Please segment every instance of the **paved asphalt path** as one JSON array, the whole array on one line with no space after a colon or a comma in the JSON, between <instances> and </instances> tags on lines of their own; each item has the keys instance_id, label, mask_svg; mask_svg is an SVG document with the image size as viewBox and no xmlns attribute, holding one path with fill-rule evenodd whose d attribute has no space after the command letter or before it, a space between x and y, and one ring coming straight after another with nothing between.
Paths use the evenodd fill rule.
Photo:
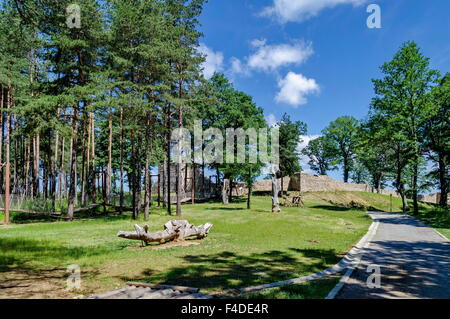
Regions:
<instances>
[{"instance_id":1,"label":"paved asphalt path","mask_svg":"<svg viewBox=\"0 0 450 319\"><path fill-rule=\"evenodd\" d=\"M443 238L431 228L426 226L409 216L401 214L376 212L371 214L379 223L378 229L369 246L365 251L360 264L336 297L337 299L398 298L450 298L450 241ZM381 276L381 288L367 288L367 278L373 273L368 273L367 268L371 266L380 266Z\"/></svg>"}]
</instances>

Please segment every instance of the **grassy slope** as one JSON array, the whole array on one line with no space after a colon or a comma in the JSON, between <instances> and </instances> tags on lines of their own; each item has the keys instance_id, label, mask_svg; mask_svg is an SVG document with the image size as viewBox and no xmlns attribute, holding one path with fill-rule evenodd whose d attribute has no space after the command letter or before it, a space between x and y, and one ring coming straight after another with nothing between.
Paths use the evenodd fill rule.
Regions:
<instances>
[{"instance_id":1,"label":"grassy slope","mask_svg":"<svg viewBox=\"0 0 450 319\"><path fill-rule=\"evenodd\" d=\"M152 246L144 248L139 247L140 243L116 238L118 230L132 230L133 223L128 216L79 220L71 223L62 222L23 224L0 228L0 277L18 269L39 273L40 271L55 267L63 269L71 264L81 265L84 294L115 288L128 280L136 280L193 286L216 292L231 288L242 287L298 277L319 271L337 262L340 258L366 231L371 221L363 211L343 208L337 209L323 201L310 201L305 208L285 208L279 216L270 213L270 197L255 197L250 211L245 209L245 202L234 203L225 207L217 203L209 203L192 206L184 206L184 218L195 224L200 224L208 221L215 223L210 236L196 245L158 250ZM155 209L149 222L151 230L159 230L170 217ZM64 289L63 281L58 289Z\"/></svg>"},{"instance_id":2,"label":"grassy slope","mask_svg":"<svg viewBox=\"0 0 450 319\"><path fill-rule=\"evenodd\" d=\"M312 192L306 194L306 198L310 201L318 200L322 200L333 203L337 206L349 206L348 204L353 201L358 206L370 210L384 211L389 212L391 209L390 196L373 193L355 192ZM450 238L450 209L443 209L433 204L420 202L419 207L420 211L419 216L414 216L437 230L448 238ZM392 197L392 211L397 212L402 211L402 202L400 198ZM409 201L410 208L412 208L412 201Z\"/></svg>"}]
</instances>

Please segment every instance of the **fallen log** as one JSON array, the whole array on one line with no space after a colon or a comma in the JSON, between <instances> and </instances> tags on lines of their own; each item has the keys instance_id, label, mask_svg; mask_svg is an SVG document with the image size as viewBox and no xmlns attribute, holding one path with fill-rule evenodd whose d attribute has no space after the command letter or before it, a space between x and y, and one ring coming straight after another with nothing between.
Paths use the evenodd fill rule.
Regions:
<instances>
[{"instance_id":1,"label":"fallen log","mask_svg":"<svg viewBox=\"0 0 450 319\"><path fill-rule=\"evenodd\" d=\"M154 242L164 243L170 241L180 241L192 237L199 239L205 238L214 224L208 223L198 226L191 225L187 220L173 220L168 222L164 225L164 229L165 230L151 233L148 232L148 224L143 227L134 224L135 231L133 232L119 231L117 236L121 238L141 241L145 243Z\"/></svg>"},{"instance_id":2,"label":"fallen log","mask_svg":"<svg viewBox=\"0 0 450 319\"><path fill-rule=\"evenodd\" d=\"M103 204L93 204L83 207L76 208L72 211L75 213L91 210L98 207L103 206Z\"/></svg>"}]
</instances>

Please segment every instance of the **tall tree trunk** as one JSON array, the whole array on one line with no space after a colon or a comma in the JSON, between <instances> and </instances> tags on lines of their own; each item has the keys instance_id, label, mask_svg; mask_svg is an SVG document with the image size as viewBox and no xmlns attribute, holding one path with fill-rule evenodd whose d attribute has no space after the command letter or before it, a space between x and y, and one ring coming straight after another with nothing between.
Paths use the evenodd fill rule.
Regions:
<instances>
[{"instance_id":1,"label":"tall tree trunk","mask_svg":"<svg viewBox=\"0 0 450 319\"><path fill-rule=\"evenodd\" d=\"M439 172L440 194L440 198L439 205L443 208L447 207L448 205L448 182L449 178L448 173L448 169L446 164L443 158L444 158L444 154L440 153L439 155L438 153L439 158L438 162L439 166Z\"/></svg>"},{"instance_id":2,"label":"tall tree trunk","mask_svg":"<svg viewBox=\"0 0 450 319\"><path fill-rule=\"evenodd\" d=\"M176 201L177 199L176 208L176 215L181 217L182 213L181 209L182 183L182 165L181 154L179 154L179 158L180 157L176 166L177 168L177 184ZM178 126L180 131L183 126L183 111L181 105L179 108L179 115ZM181 94L181 83L180 85L180 96Z\"/></svg>"},{"instance_id":3,"label":"tall tree trunk","mask_svg":"<svg viewBox=\"0 0 450 319\"><path fill-rule=\"evenodd\" d=\"M344 171L344 182L347 183L348 183L349 175L348 160L346 156L344 156L344 163L343 167Z\"/></svg>"},{"instance_id":4,"label":"tall tree trunk","mask_svg":"<svg viewBox=\"0 0 450 319\"><path fill-rule=\"evenodd\" d=\"M31 140L29 137L28 139L25 158L26 158L25 163L25 196L30 196L30 166L31 146Z\"/></svg>"},{"instance_id":5,"label":"tall tree trunk","mask_svg":"<svg viewBox=\"0 0 450 319\"><path fill-rule=\"evenodd\" d=\"M252 187L251 185L248 189L247 204L247 209L251 209L251 199Z\"/></svg>"},{"instance_id":6,"label":"tall tree trunk","mask_svg":"<svg viewBox=\"0 0 450 319\"><path fill-rule=\"evenodd\" d=\"M396 151L396 162L397 168L396 166L397 171L396 174L396 185L397 191L400 195L402 199L402 210L405 214L409 209L408 205L404 188L404 185L402 181L402 170L401 155L402 155L401 151L401 147L397 144Z\"/></svg>"},{"instance_id":7,"label":"tall tree trunk","mask_svg":"<svg viewBox=\"0 0 450 319\"><path fill-rule=\"evenodd\" d=\"M163 204L163 208L165 208L167 207L166 202L167 204L167 190L166 175L167 171L166 166L166 161L163 161L162 166L162 171L160 174L162 178L162 186Z\"/></svg>"},{"instance_id":8,"label":"tall tree trunk","mask_svg":"<svg viewBox=\"0 0 450 319\"><path fill-rule=\"evenodd\" d=\"M233 193L234 180L232 179L230 179L229 190L229 201L231 204L233 195L232 191Z\"/></svg>"},{"instance_id":9,"label":"tall tree trunk","mask_svg":"<svg viewBox=\"0 0 450 319\"><path fill-rule=\"evenodd\" d=\"M7 135L6 147L5 180L5 214L4 221L6 225L10 224L10 211L9 213L10 207L10 145L11 141L10 134L10 114L9 110L11 105L11 87L10 84L7 93L7 114L6 119L7 131L6 129Z\"/></svg>"},{"instance_id":10,"label":"tall tree trunk","mask_svg":"<svg viewBox=\"0 0 450 319\"><path fill-rule=\"evenodd\" d=\"M18 188L18 171L19 167L18 162L18 158L19 154L18 149L18 136L13 133L17 130L17 123L16 116L12 114L11 119L12 123L10 128L11 132L11 136L15 136L14 141L14 157L13 164L14 168L13 181L13 194L17 194Z\"/></svg>"},{"instance_id":11,"label":"tall tree trunk","mask_svg":"<svg viewBox=\"0 0 450 319\"><path fill-rule=\"evenodd\" d=\"M149 217L150 203L151 198L150 197L151 192L150 189L150 183L149 162L149 158L148 149L146 153L146 158L144 172L145 185L144 200L144 204L145 208L144 209L144 219L147 221Z\"/></svg>"},{"instance_id":12,"label":"tall tree trunk","mask_svg":"<svg viewBox=\"0 0 450 319\"><path fill-rule=\"evenodd\" d=\"M35 196L39 198L39 187L40 189L39 180L39 163L40 143L40 137L39 133L35 135L34 142L34 150L33 154L34 154L33 175L33 191L35 195Z\"/></svg>"},{"instance_id":13,"label":"tall tree trunk","mask_svg":"<svg viewBox=\"0 0 450 319\"><path fill-rule=\"evenodd\" d=\"M196 165L194 161L192 164L192 174L191 179L192 177L191 190L191 200L193 206L195 204L196 192L196 177L197 179Z\"/></svg>"},{"instance_id":14,"label":"tall tree trunk","mask_svg":"<svg viewBox=\"0 0 450 319\"><path fill-rule=\"evenodd\" d=\"M123 111L121 108L120 113L120 128L121 132L120 139L120 196L119 202L120 209L119 207L119 212L121 215L123 211L124 201L124 138L123 117Z\"/></svg>"},{"instance_id":15,"label":"tall tree trunk","mask_svg":"<svg viewBox=\"0 0 450 319\"><path fill-rule=\"evenodd\" d=\"M52 199L52 211L56 211L56 191L57 175L58 159L59 139L59 133L60 132L56 131L55 148L54 160L53 163L51 171L52 171L52 185L51 189Z\"/></svg>"},{"instance_id":16,"label":"tall tree trunk","mask_svg":"<svg viewBox=\"0 0 450 319\"><path fill-rule=\"evenodd\" d=\"M88 122L85 114L84 113L83 123L83 127L82 156L81 179L81 199L82 205L85 205L88 200L87 190L86 190L88 182L90 169L90 143L91 139L90 130L87 129L87 124ZM86 134L87 136L87 142L86 139Z\"/></svg>"},{"instance_id":17,"label":"tall tree trunk","mask_svg":"<svg viewBox=\"0 0 450 319\"><path fill-rule=\"evenodd\" d=\"M151 189L152 185L151 181L150 162L150 154L152 147L152 139L150 131L151 120L149 116L147 120L146 139L146 156L145 163L144 180L145 178L144 203L145 208L144 211L144 217L146 221L149 218L151 197Z\"/></svg>"},{"instance_id":18,"label":"tall tree trunk","mask_svg":"<svg viewBox=\"0 0 450 319\"><path fill-rule=\"evenodd\" d=\"M110 106L109 110L109 114L108 123L109 129L108 150L108 159L106 185L106 203L109 203L110 197L111 199L112 173L112 152L113 136L112 115L112 109Z\"/></svg>"},{"instance_id":19,"label":"tall tree trunk","mask_svg":"<svg viewBox=\"0 0 450 319\"><path fill-rule=\"evenodd\" d=\"M166 141L167 163L167 168L166 166L167 174L166 178L167 180L167 210L169 215L172 215L171 206L171 153L171 140L170 136L171 132L170 127L171 127L170 122L170 107L168 106L167 116L166 131Z\"/></svg>"},{"instance_id":20,"label":"tall tree trunk","mask_svg":"<svg viewBox=\"0 0 450 319\"><path fill-rule=\"evenodd\" d=\"M0 139L0 163L4 163L3 158L4 154L3 150L4 146L4 140L5 124L3 110L5 103L5 91L3 85L0 85L0 126L1 130ZM3 194L4 192L3 182L4 180L4 173L2 168L0 171L0 179L2 182L0 188L0 193Z\"/></svg>"},{"instance_id":21,"label":"tall tree trunk","mask_svg":"<svg viewBox=\"0 0 450 319\"><path fill-rule=\"evenodd\" d=\"M96 179L95 150L95 124L94 113L92 112L88 115L90 115L90 120L91 140L91 161L92 159L91 174L92 178L91 182L92 190L91 199L94 203L97 201L96 186Z\"/></svg>"},{"instance_id":22,"label":"tall tree trunk","mask_svg":"<svg viewBox=\"0 0 450 319\"><path fill-rule=\"evenodd\" d=\"M136 204L137 198L136 200L137 193L136 195L137 188L136 184L137 180L136 176L137 174L136 169L136 165L135 144L135 140L134 131L135 130L131 129L131 172L132 170L131 179L132 200L133 215L133 219L137 219L138 215L137 213L137 209L138 209Z\"/></svg>"},{"instance_id":23,"label":"tall tree trunk","mask_svg":"<svg viewBox=\"0 0 450 319\"><path fill-rule=\"evenodd\" d=\"M70 177L69 193L68 200L68 209L67 216L68 220L73 220L74 214L74 206L76 198L76 177L77 163L76 165L77 159L77 143L78 139L77 135L78 131L78 108L76 105L73 109L72 126L72 133L71 154Z\"/></svg>"},{"instance_id":24,"label":"tall tree trunk","mask_svg":"<svg viewBox=\"0 0 450 319\"><path fill-rule=\"evenodd\" d=\"M413 179L413 213L414 215L418 215L419 214L418 201L418 165L417 160L414 164Z\"/></svg>"},{"instance_id":25,"label":"tall tree trunk","mask_svg":"<svg viewBox=\"0 0 450 319\"><path fill-rule=\"evenodd\" d=\"M60 207L62 210L62 200L64 196L65 198L66 188L66 170L65 149L65 138L63 137L61 145L61 157L60 164L59 193Z\"/></svg>"},{"instance_id":26,"label":"tall tree trunk","mask_svg":"<svg viewBox=\"0 0 450 319\"><path fill-rule=\"evenodd\" d=\"M202 198L204 198L206 197L205 188L205 165L203 159L203 153L202 156L202 164L201 168L202 172L201 181L201 192Z\"/></svg>"}]
</instances>

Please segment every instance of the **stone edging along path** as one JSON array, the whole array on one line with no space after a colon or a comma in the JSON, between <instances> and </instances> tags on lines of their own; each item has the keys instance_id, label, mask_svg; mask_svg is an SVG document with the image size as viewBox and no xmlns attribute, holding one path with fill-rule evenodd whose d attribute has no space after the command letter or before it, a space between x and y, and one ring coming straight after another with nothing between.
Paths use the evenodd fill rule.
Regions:
<instances>
[{"instance_id":1,"label":"stone edging along path","mask_svg":"<svg viewBox=\"0 0 450 319\"><path fill-rule=\"evenodd\" d=\"M342 273L347 270L343 278L349 277L355 268L360 262L365 248L367 248L376 233L379 223L369 211L368 214L373 220L373 221L368 231L354 247L343 257L339 263L320 272L315 273L311 275L301 277L293 279L255 286L239 289L240 294L245 294L262 290L283 286L303 283L323 278L340 273ZM332 297L338 292L345 282L341 279L337 286L331 291L327 298Z\"/></svg>"}]
</instances>

